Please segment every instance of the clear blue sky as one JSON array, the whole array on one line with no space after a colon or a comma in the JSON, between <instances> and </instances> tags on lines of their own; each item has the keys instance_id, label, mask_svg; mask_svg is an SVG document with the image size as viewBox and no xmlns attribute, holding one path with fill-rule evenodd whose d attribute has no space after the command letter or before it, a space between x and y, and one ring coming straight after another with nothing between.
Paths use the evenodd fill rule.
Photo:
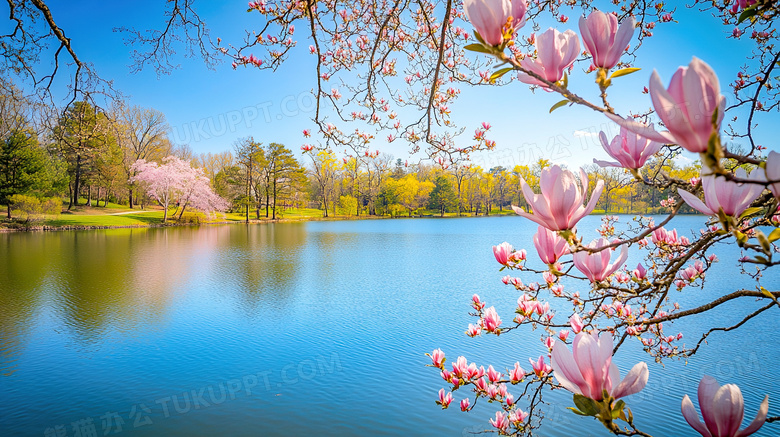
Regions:
<instances>
[{"instance_id":1,"label":"clear blue sky","mask_svg":"<svg viewBox=\"0 0 780 437\"><path fill-rule=\"evenodd\" d=\"M296 56L275 73L246 68L232 69L228 61L216 67L216 71L208 70L201 60L178 57L181 67L168 76L159 77L150 69L134 75L129 72L131 48L124 44L124 35L113 31L114 27L159 28L163 25L163 0L147 0L131 3L89 0L49 2L55 19L66 32L82 60L92 63L101 76L113 80L117 88L128 95L131 103L160 110L165 113L172 129L171 138L176 143L188 143L195 152L217 152L228 149L236 139L251 135L264 142L280 142L297 152L305 140L301 132L305 128L313 128L311 88L316 85L313 56L307 54L308 40L299 40ZM561 97L543 92L531 93L524 84L514 83L506 87L465 89L452 109L454 121L467 127L469 133L483 121L489 121L493 126L491 137L498 142L496 151L474 156L474 161L484 166L526 164L539 157L576 166L608 157L598 145L595 135L599 130L616 131L604 117L580 107L562 108L549 115L548 110ZM642 71L616 80L610 91L611 101L619 113L649 108L649 96L641 93L655 67L666 84L679 65L686 65L694 54L712 66L719 76L723 92L732 100L728 83L733 80L751 47L751 41L726 38L731 32L708 14L687 10L681 2L674 18L680 22L657 25L654 37L646 40L636 64ZM197 10L209 25L213 36L237 44L245 31L260 26L260 14L246 12L247 1L198 1ZM570 88L588 99L596 99L598 94L593 75L586 75L576 68L570 79ZM406 159L408 147L399 140L388 146L384 140L387 134L380 134L372 147ZM772 148L769 138L778 134L778 128L769 126L772 115L757 118L761 126L756 135L757 142ZM577 24L578 11L571 11L569 23L555 25L560 30L571 29L578 33ZM529 26L520 32L526 35L532 31ZM255 110L259 104L266 112ZM543 30L552 23L542 23Z\"/></svg>"}]
</instances>

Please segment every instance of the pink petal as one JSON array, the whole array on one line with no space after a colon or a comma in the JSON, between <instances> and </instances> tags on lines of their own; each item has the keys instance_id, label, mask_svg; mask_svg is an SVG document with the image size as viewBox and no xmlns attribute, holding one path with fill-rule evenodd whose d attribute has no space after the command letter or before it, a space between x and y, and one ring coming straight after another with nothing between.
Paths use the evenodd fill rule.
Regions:
<instances>
[{"instance_id":1,"label":"pink petal","mask_svg":"<svg viewBox=\"0 0 780 437\"><path fill-rule=\"evenodd\" d=\"M641 123L637 122L630 118L623 118L618 115L609 113L605 113L605 115L620 126L644 138L664 144L676 144L677 142L671 134L667 131L656 131L652 126L648 126Z\"/></svg>"},{"instance_id":2,"label":"pink petal","mask_svg":"<svg viewBox=\"0 0 780 437\"><path fill-rule=\"evenodd\" d=\"M707 426L707 428L711 430L715 423L717 416L714 410L713 401L715 394L720 387L715 379L712 376L704 375L700 381L698 388L698 397L699 407L701 411L704 422Z\"/></svg>"},{"instance_id":3,"label":"pink petal","mask_svg":"<svg viewBox=\"0 0 780 437\"><path fill-rule=\"evenodd\" d=\"M631 395L639 392L645 387L649 377L649 371L645 362L639 362L631 369L613 392L613 397L619 398Z\"/></svg>"},{"instance_id":4,"label":"pink petal","mask_svg":"<svg viewBox=\"0 0 780 437\"><path fill-rule=\"evenodd\" d=\"M563 387L574 393L587 395L590 393L583 393L581 387L587 389L588 388L576 363L573 358L572 354L563 342L556 341L553 345L553 349L551 359L551 366L554 372L554 376Z\"/></svg>"},{"instance_id":5,"label":"pink petal","mask_svg":"<svg viewBox=\"0 0 780 437\"><path fill-rule=\"evenodd\" d=\"M700 421L697 413L688 395L685 395L683 399L681 409L684 417L688 424L698 432L704 437L713 437L710 433L705 424Z\"/></svg>"},{"instance_id":6,"label":"pink petal","mask_svg":"<svg viewBox=\"0 0 780 437\"><path fill-rule=\"evenodd\" d=\"M764 399L758 411L756 416L749 426L743 430L738 432L734 437L745 437L750 435L758 431L762 427L765 422L768 411L768 394Z\"/></svg>"},{"instance_id":7,"label":"pink petal","mask_svg":"<svg viewBox=\"0 0 780 437\"><path fill-rule=\"evenodd\" d=\"M713 211L698 198L694 195L682 189L678 188L678 193L688 205L706 215L715 215L718 213Z\"/></svg>"},{"instance_id":8,"label":"pink petal","mask_svg":"<svg viewBox=\"0 0 780 437\"><path fill-rule=\"evenodd\" d=\"M712 405L715 418L715 428L709 423L707 423L708 427L712 433L721 436L734 436L738 431L744 417L744 403L741 391L735 384L726 384L718 389L713 399Z\"/></svg>"}]
</instances>

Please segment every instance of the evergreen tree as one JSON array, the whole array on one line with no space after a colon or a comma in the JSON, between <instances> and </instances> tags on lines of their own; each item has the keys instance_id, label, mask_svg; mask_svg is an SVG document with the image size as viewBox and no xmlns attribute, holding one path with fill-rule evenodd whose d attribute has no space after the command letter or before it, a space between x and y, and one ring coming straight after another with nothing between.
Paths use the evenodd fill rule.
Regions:
<instances>
[{"instance_id":1,"label":"evergreen tree","mask_svg":"<svg viewBox=\"0 0 780 437\"><path fill-rule=\"evenodd\" d=\"M458 206L458 201L457 194L454 190L451 182L446 176L441 175L436 178L434 187L430 194L428 205L428 208L439 211L441 218L446 211L454 209Z\"/></svg>"}]
</instances>

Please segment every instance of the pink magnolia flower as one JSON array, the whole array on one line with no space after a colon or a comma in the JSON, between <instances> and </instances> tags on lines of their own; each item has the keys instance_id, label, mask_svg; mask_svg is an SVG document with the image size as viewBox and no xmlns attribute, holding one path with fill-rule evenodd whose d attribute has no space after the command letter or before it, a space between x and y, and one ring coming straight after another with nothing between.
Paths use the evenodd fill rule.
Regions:
<instances>
[{"instance_id":1,"label":"pink magnolia flower","mask_svg":"<svg viewBox=\"0 0 780 437\"><path fill-rule=\"evenodd\" d=\"M572 329L575 334L579 334L582 330L584 327L584 323L578 314L575 313L570 317L569 322Z\"/></svg>"},{"instance_id":2,"label":"pink magnolia flower","mask_svg":"<svg viewBox=\"0 0 780 437\"><path fill-rule=\"evenodd\" d=\"M724 115L725 103L725 97L721 95L717 76L710 66L694 56L688 67L679 67L673 76L668 89L665 89L656 70L650 77L649 89L654 108L673 138L675 142L690 152L699 153L707 151L709 139L714 130L719 130ZM713 127L712 116L717 109L716 127Z\"/></svg>"},{"instance_id":3,"label":"pink magnolia flower","mask_svg":"<svg viewBox=\"0 0 780 437\"><path fill-rule=\"evenodd\" d=\"M492 246L493 252L496 259L499 263L503 265L507 265L509 258L513 251L513 247L507 242L504 242L497 246Z\"/></svg>"},{"instance_id":4,"label":"pink magnolia flower","mask_svg":"<svg viewBox=\"0 0 780 437\"><path fill-rule=\"evenodd\" d=\"M508 260L511 263L515 264L519 264L527 259L527 251L524 249L520 249L522 250L516 251L511 253Z\"/></svg>"},{"instance_id":5,"label":"pink magnolia flower","mask_svg":"<svg viewBox=\"0 0 780 437\"><path fill-rule=\"evenodd\" d=\"M688 424L704 437L745 437L757 432L765 422L768 411L768 396L765 397L756 416L747 428L739 431L744 415L744 401L741 391L738 386L731 384L720 386L714 378L706 375L701 379L698 388L698 400L704 423L700 421L697 413L688 395L684 396L681 407L683 415Z\"/></svg>"},{"instance_id":6,"label":"pink magnolia flower","mask_svg":"<svg viewBox=\"0 0 780 437\"><path fill-rule=\"evenodd\" d=\"M502 376L500 372L498 372L494 369L492 365L490 365L487 371L487 375L490 382L493 383L497 382L501 377Z\"/></svg>"},{"instance_id":7,"label":"pink magnolia flower","mask_svg":"<svg viewBox=\"0 0 780 437\"><path fill-rule=\"evenodd\" d=\"M647 275L647 271L641 263L637 264L637 268L633 270L632 275L635 279L639 280L643 280L646 279Z\"/></svg>"},{"instance_id":8,"label":"pink magnolia flower","mask_svg":"<svg viewBox=\"0 0 780 437\"><path fill-rule=\"evenodd\" d=\"M439 393L439 400L436 402L442 406L442 408L447 408L452 401L452 394L448 391L445 396L445 391L444 389L440 389Z\"/></svg>"},{"instance_id":9,"label":"pink magnolia flower","mask_svg":"<svg viewBox=\"0 0 780 437\"><path fill-rule=\"evenodd\" d=\"M729 216L736 217L743 213L748 207L760 194L765 189L763 185L752 183L739 183L727 180L721 176L708 175L702 178L702 185L705 198L704 202L694 195L684 190L678 188L678 193L689 206L707 215L717 215L719 210ZM753 171L749 177L743 168L738 168L734 176L741 179L748 179L759 182L764 180L760 171Z\"/></svg>"},{"instance_id":10,"label":"pink magnolia flower","mask_svg":"<svg viewBox=\"0 0 780 437\"><path fill-rule=\"evenodd\" d=\"M555 232L551 231L543 226L539 226L536 233L533 238L534 245L538 253L541 260L545 263L549 265L555 264L562 255L569 253L568 243Z\"/></svg>"},{"instance_id":11,"label":"pink magnolia flower","mask_svg":"<svg viewBox=\"0 0 780 437\"><path fill-rule=\"evenodd\" d=\"M528 417L529 413L526 412L522 410L518 410L511 412L508 417L509 422L524 422Z\"/></svg>"},{"instance_id":12,"label":"pink magnolia flower","mask_svg":"<svg viewBox=\"0 0 780 437\"><path fill-rule=\"evenodd\" d=\"M561 340L565 342L570 334L570 331L568 330L562 330L558 332L558 336Z\"/></svg>"},{"instance_id":13,"label":"pink magnolia flower","mask_svg":"<svg viewBox=\"0 0 780 437\"><path fill-rule=\"evenodd\" d=\"M439 368L443 367L443 363L445 359L445 356L444 352L440 349L435 349L430 355L432 361L434 366Z\"/></svg>"},{"instance_id":14,"label":"pink magnolia flower","mask_svg":"<svg viewBox=\"0 0 780 437\"><path fill-rule=\"evenodd\" d=\"M521 300L522 298L518 300L518 309L522 315L528 316L535 312L537 308L538 302L529 300Z\"/></svg>"},{"instance_id":15,"label":"pink magnolia flower","mask_svg":"<svg viewBox=\"0 0 780 437\"><path fill-rule=\"evenodd\" d=\"M481 333L481 325L469 324L466 332L468 336L472 337L479 336Z\"/></svg>"},{"instance_id":16,"label":"pink magnolia flower","mask_svg":"<svg viewBox=\"0 0 780 437\"><path fill-rule=\"evenodd\" d=\"M652 141L637 134L621 126L619 135L615 136L610 143L604 131L600 132L599 138L604 149L611 157L617 160L617 162L612 162L593 159L593 162L603 167L616 167L630 169L638 169L645 165L647 160L660 150L663 144L659 142Z\"/></svg>"},{"instance_id":17,"label":"pink magnolia flower","mask_svg":"<svg viewBox=\"0 0 780 437\"><path fill-rule=\"evenodd\" d=\"M586 251L575 252L573 256L574 265L592 282L596 282L603 281L613 273L619 269L628 257L628 249L626 245L622 245L621 253L615 262L610 265L611 249L606 249L593 253ZM604 247L611 243L606 239L601 238L592 242L585 247L596 249Z\"/></svg>"},{"instance_id":18,"label":"pink magnolia flower","mask_svg":"<svg viewBox=\"0 0 780 437\"><path fill-rule=\"evenodd\" d=\"M552 371L552 368L545 363L544 355L540 355L536 362L532 360L534 359L529 358L529 361L531 364L535 374L541 379Z\"/></svg>"},{"instance_id":19,"label":"pink magnolia flower","mask_svg":"<svg viewBox=\"0 0 780 437\"><path fill-rule=\"evenodd\" d=\"M636 22L631 16L618 26L617 17L613 14L607 14L596 9L586 18L582 15L579 20L579 27L584 45L592 57L592 62L595 67L610 69L615 67L633 35Z\"/></svg>"},{"instance_id":20,"label":"pink magnolia flower","mask_svg":"<svg viewBox=\"0 0 780 437\"><path fill-rule=\"evenodd\" d=\"M512 19L513 31L521 27L525 22L525 15L527 8L527 4L525 0L465 0L463 6L465 12L469 20L482 38L488 45L497 46L503 42L504 36L504 28L510 16Z\"/></svg>"},{"instance_id":21,"label":"pink magnolia flower","mask_svg":"<svg viewBox=\"0 0 780 437\"><path fill-rule=\"evenodd\" d=\"M460 407L462 411L467 411L469 408L470 402L468 398L467 398L460 400Z\"/></svg>"},{"instance_id":22,"label":"pink magnolia flower","mask_svg":"<svg viewBox=\"0 0 780 437\"><path fill-rule=\"evenodd\" d=\"M597 401L602 400L604 390L613 398L619 398L639 392L645 387L648 377L648 369L646 363L642 362L636 364L621 382L620 371L612 361L613 338L611 334L607 332L600 337L595 331L590 334L581 333L576 336L572 345L573 353L561 342L557 342L553 347L551 362L555 377L562 386L573 393L582 395Z\"/></svg>"},{"instance_id":23,"label":"pink magnolia flower","mask_svg":"<svg viewBox=\"0 0 780 437\"><path fill-rule=\"evenodd\" d=\"M767 180L770 181L775 181L775 183L770 184L769 187L775 196L775 197L780 198L780 181L780 170L780 153L774 151L770 151L767 157L765 165L766 165L765 171Z\"/></svg>"},{"instance_id":24,"label":"pink magnolia flower","mask_svg":"<svg viewBox=\"0 0 780 437\"><path fill-rule=\"evenodd\" d=\"M524 379L525 375L525 371L520 367L519 362L516 362L513 369L511 370L509 375L510 377L510 382L514 383L515 384L520 382Z\"/></svg>"},{"instance_id":25,"label":"pink magnolia flower","mask_svg":"<svg viewBox=\"0 0 780 437\"><path fill-rule=\"evenodd\" d=\"M475 293L472 297L472 305L476 310L480 310L484 308L485 307L485 303L480 300L480 297L476 294Z\"/></svg>"},{"instance_id":26,"label":"pink magnolia flower","mask_svg":"<svg viewBox=\"0 0 780 437\"><path fill-rule=\"evenodd\" d=\"M581 182L577 182L573 172L563 169L557 164L542 170L540 180L541 194L535 194L525 180L521 177L521 187L526 201L531 207L534 213L528 213L513 205L514 211L521 216L527 218L552 231L569 230L573 228L579 220L592 212L603 189L604 183L601 179L597 182L587 206L583 206L583 201L588 185L588 178L584 171L580 170Z\"/></svg>"},{"instance_id":27,"label":"pink magnolia flower","mask_svg":"<svg viewBox=\"0 0 780 437\"><path fill-rule=\"evenodd\" d=\"M497 411L495 415L495 419L489 419L490 424L498 429L503 431L508 428L510 424L505 413L501 411Z\"/></svg>"},{"instance_id":28,"label":"pink magnolia flower","mask_svg":"<svg viewBox=\"0 0 780 437\"><path fill-rule=\"evenodd\" d=\"M462 356L459 356L456 361L452 364L453 372L454 376L460 378L464 376L468 371L468 363L466 358Z\"/></svg>"},{"instance_id":29,"label":"pink magnolia flower","mask_svg":"<svg viewBox=\"0 0 780 437\"><path fill-rule=\"evenodd\" d=\"M576 33L570 30L561 33L557 29L551 28L535 38L537 58L525 57L520 63L521 67L538 75L550 82L560 81L563 77L564 71L573 64L580 52L580 44ZM528 84L546 87L545 83L521 71L518 75L518 80Z\"/></svg>"},{"instance_id":30,"label":"pink magnolia flower","mask_svg":"<svg viewBox=\"0 0 780 437\"><path fill-rule=\"evenodd\" d=\"M488 332L492 332L496 331L502 322L496 311L494 307L490 306L485 312L483 320L484 327Z\"/></svg>"}]
</instances>

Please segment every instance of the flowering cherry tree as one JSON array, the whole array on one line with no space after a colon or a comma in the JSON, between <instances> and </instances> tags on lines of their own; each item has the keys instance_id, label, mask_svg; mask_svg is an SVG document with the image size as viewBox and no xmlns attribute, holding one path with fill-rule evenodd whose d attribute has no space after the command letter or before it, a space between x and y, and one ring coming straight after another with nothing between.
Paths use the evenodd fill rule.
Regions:
<instances>
[{"instance_id":1,"label":"flowering cherry tree","mask_svg":"<svg viewBox=\"0 0 780 437\"><path fill-rule=\"evenodd\" d=\"M155 162L148 162L142 159L135 162L131 168L137 173L130 181L140 183L148 195L157 201L164 208L163 224L167 221L169 208L173 204L178 202L181 208L180 218L187 206L208 213L216 211L225 211L229 206L228 202L213 192L208 179L201 168L194 168L188 163L174 156L164 157L162 166Z\"/></svg>"}]
</instances>

